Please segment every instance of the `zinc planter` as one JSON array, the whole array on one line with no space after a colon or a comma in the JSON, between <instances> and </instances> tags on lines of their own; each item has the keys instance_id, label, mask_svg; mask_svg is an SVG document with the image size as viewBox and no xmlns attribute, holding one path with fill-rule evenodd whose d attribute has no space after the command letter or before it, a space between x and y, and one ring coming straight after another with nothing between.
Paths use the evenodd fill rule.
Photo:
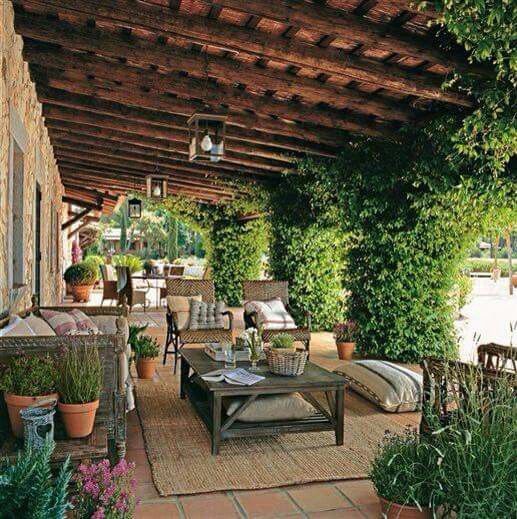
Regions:
<instances>
[{"instance_id":1,"label":"zinc planter","mask_svg":"<svg viewBox=\"0 0 517 519\"><path fill-rule=\"evenodd\" d=\"M54 393L47 395L35 396L35 397L15 395L5 392L4 397L7 406L12 432L16 438L23 438L24 426L20 415L20 411L39 401L46 399L57 399L58 395ZM44 406L49 408L50 406Z\"/></svg>"},{"instance_id":2,"label":"zinc planter","mask_svg":"<svg viewBox=\"0 0 517 519\"><path fill-rule=\"evenodd\" d=\"M379 496L381 504L382 512L382 517L389 519L432 519L433 515L430 508L422 507L421 510L416 507L392 503Z\"/></svg>"},{"instance_id":3,"label":"zinc planter","mask_svg":"<svg viewBox=\"0 0 517 519\"><path fill-rule=\"evenodd\" d=\"M156 359L154 358L139 358L136 362L136 366L138 377L141 379L148 379L146 380L152 379L155 373Z\"/></svg>"},{"instance_id":4,"label":"zinc planter","mask_svg":"<svg viewBox=\"0 0 517 519\"><path fill-rule=\"evenodd\" d=\"M336 345L338 353L339 360L352 360L353 354L355 348L356 342L337 342Z\"/></svg>"},{"instance_id":5,"label":"zinc planter","mask_svg":"<svg viewBox=\"0 0 517 519\"><path fill-rule=\"evenodd\" d=\"M99 406L99 400L95 400L95 401L83 404L66 404L58 401L58 409L61 415L67 434L68 438L83 438L90 435L93 431L96 413Z\"/></svg>"},{"instance_id":6,"label":"zinc planter","mask_svg":"<svg viewBox=\"0 0 517 519\"><path fill-rule=\"evenodd\" d=\"M89 302L91 293L93 285L71 285L71 291L73 298L74 302Z\"/></svg>"}]
</instances>

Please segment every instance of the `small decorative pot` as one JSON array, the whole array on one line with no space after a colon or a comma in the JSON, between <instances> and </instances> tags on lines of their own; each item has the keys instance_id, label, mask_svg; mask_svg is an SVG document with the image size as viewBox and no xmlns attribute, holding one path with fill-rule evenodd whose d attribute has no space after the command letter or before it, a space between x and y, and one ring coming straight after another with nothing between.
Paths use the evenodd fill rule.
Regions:
<instances>
[{"instance_id":1,"label":"small decorative pot","mask_svg":"<svg viewBox=\"0 0 517 519\"><path fill-rule=\"evenodd\" d=\"M141 379L148 379L146 380L152 379L155 373L156 367L156 358L138 358L136 362L136 366L138 377Z\"/></svg>"},{"instance_id":2,"label":"small decorative pot","mask_svg":"<svg viewBox=\"0 0 517 519\"><path fill-rule=\"evenodd\" d=\"M94 285L72 285L71 290L74 302L89 302L92 289Z\"/></svg>"},{"instance_id":3,"label":"small decorative pot","mask_svg":"<svg viewBox=\"0 0 517 519\"><path fill-rule=\"evenodd\" d=\"M81 404L66 404L58 401L58 409L61 415L68 438L84 438L92 433L94 426L96 412L99 406L99 401L98 399L92 402Z\"/></svg>"},{"instance_id":4,"label":"small decorative pot","mask_svg":"<svg viewBox=\"0 0 517 519\"><path fill-rule=\"evenodd\" d=\"M512 283L513 287L517 288L517 274L513 274L512 277Z\"/></svg>"},{"instance_id":5,"label":"small decorative pot","mask_svg":"<svg viewBox=\"0 0 517 519\"><path fill-rule=\"evenodd\" d=\"M382 517L389 519L432 519L433 515L431 509L426 507L421 508L405 505L401 505L390 502L381 497L379 497L381 503L382 513Z\"/></svg>"},{"instance_id":6,"label":"small decorative pot","mask_svg":"<svg viewBox=\"0 0 517 519\"><path fill-rule=\"evenodd\" d=\"M353 356L353 351L354 353L356 342L336 342L336 344L339 360L351 360Z\"/></svg>"},{"instance_id":7,"label":"small decorative pot","mask_svg":"<svg viewBox=\"0 0 517 519\"><path fill-rule=\"evenodd\" d=\"M57 400L58 396L56 392L48 395L35 396L35 397L15 395L5 392L4 397L7 407L13 435L17 438L23 438L24 426L20 415L20 411L42 400L53 399ZM52 403L44 407L48 408L52 407Z\"/></svg>"}]
</instances>

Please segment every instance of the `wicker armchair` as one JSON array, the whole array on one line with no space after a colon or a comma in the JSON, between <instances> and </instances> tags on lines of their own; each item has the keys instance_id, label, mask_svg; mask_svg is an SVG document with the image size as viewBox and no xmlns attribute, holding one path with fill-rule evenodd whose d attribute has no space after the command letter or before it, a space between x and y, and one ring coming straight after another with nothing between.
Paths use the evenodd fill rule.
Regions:
<instances>
[{"instance_id":1,"label":"wicker armchair","mask_svg":"<svg viewBox=\"0 0 517 519\"><path fill-rule=\"evenodd\" d=\"M118 301L119 296L118 296L116 276L112 265L106 265L104 264L100 266L103 283L103 293L101 307L105 300Z\"/></svg>"},{"instance_id":2,"label":"wicker armchair","mask_svg":"<svg viewBox=\"0 0 517 519\"><path fill-rule=\"evenodd\" d=\"M292 314L292 311L289 306L288 281L254 280L256 281L243 281L243 292L245 301L267 301L276 298L280 298L287 310ZM292 335L295 341L302 342L305 346L306 351L310 354L311 326L311 313L305 310L305 315L306 321L304 326L297 325L297 328L289 330L263 330L263 342L270 342L274 336L282 333L286 333ZM257 321L255 313L245 313L244 318L246 327L257 327Z\"/></svg>"},{"instance_id":3,"label":"wicker armchair","mask_svg":"<svg viewBox=\"0 0 517 519\"><path fill-rule=\"evenodd\" d=\"M126 301L130 311L134 305L143 305L144 313L150 305L147 295L150 289L149 283L147 283L147 287L143 288L138 288L134 287L133 280L129 268L125 266L116 266L117 278L118 302L121 306Z\"/></svg>"},{"instance_id":4,"label":"wicker armchair","mask_svg":"<svg viewBox=\"0 0 517 519\"><path fill-rule=\"evenodd\" d=\"M94 431L89 437L79 440L70 440L60 434L59 421L56 430L56 447L52 458L54 462L63 461L69 454L75 463L87 458L100 460L109 456L114 461L125 456L126 434L126 381L123 374L127 369L126 347L127 335L127 324L123 308L108 308L81 306L81 311L90 316L116 316L116 333L93 335L57 336L34 336L0 337L0 364L4 363L12 356L22 352L28 355L41 355L47 353L58 353L63 347L90 346L98 348L104 371L100 405L96 415ZM3 427L0 433L0 457L15 455L19 445ZM69 311L75 307L45 307L43 308L60 311ZM0 409L0 424L8 424L7 416L3 416L5 409ZM23 316L30 312L38 314L40 308L34 307L19 315ZM0 328L6 324L5 320L0 322Z\"/></svg>"},{"instance_id":5,"label":"wicker armchair","mask_svg":"<svg viewBox=\"0 0 517 519\"><path fill-rule=\"evenodd\" d=\"M201 344L213 342L232 342L233 319L233 315L231 311L224 312L224 315L228 316L229 322L228 328L222 329L211 329L191 330L187 328L181 330L178 324L177 313L172 309L168 307L166 316L167 324L167 331L165 347L163 359L163 364L166 365L167 355L170 353L174 354L174 373L176 373L178 356L182 347L186 344ZM182 296L186 297L200 295L202 296L202 301L209 303L215 303L215 290L213 281L209 280L171 278L167 278L166 283L168 296ZM172 345L172 350L168 349Z\"/></svg>"}]
</instances>

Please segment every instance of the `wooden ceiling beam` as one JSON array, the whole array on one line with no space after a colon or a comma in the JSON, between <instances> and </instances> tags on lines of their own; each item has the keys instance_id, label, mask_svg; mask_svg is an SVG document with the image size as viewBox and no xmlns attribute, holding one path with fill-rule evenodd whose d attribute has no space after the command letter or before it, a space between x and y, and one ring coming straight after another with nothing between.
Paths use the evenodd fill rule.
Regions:
<instances>
[{"instance_id":1,"label":"wooden ceiling beam","mask_svg":"<svg viewBox=\"0 0 517 519\"><path fill-rule=\"evenodd\" d=\"M441 89L441 79L434 79L430 74L416 73L366 58L345 54L340 48L322 48L300 41L295 41L242 27L236 26L202 17L178 13L171 17L170 12L166 7L127 0L98 0L94 3L81 0L15 0L18 3L35 5L47 11L51 10L68 15L80 14L96 18L98 22L117 23L130 28L154 32L158 35L183 38L205 45L212 45L222 49L250 54L261 58L265 58L289 65L296 65L318 73L322 72L380 86L398 92L462 105L471 106L471 102L465 95Z\"/></svg>"},{"instance_id":2,"label":"wooden ceiling beam","mask_svg":"<svg viewBox=\"0 0 517 519\"><path fill-rule=\"evenodd\" d=\"M166 128L183 129L187 127L187 117L179 115L150 110L93 97L68 92L41 85L37 87L39 101L45 104L106 115L145 124L150 124ZM337 153L338 148L343 145L348 135L333 131L321 136L327 141L323 144L275 134L270 132L266 133L246 128L233 126L231 117L227 123L226 134L228 139L243 142L262 145L266 144L274 148L329 157L334 157Z\"/></svg>"},{"instance_id":3,"label":"wooden ceiling beam","mask_svg":"<svg viewBox=\"0 0 517 519\"><path fill-rule=\"evenodd\" d=\"M201 55L178 47L164 46L133 36L128 38L120 35L86 27L75 26L67 22L57 21L50 23L41 16L27 13L19 13L16 18L17 29L24 36L74 49L82 50L113 58L124 58L147 68L151 64L159 67L163 71L187 71L192 74L222 78L250 86L255 89L258 85L266 90L274 90L285 94L302 96L308 103L317 103L323 100L339 108L347 108L360 112L371 114L384 119L408 121L413 113L406 107L394 102L358 92L326 85L314 79L302 77L293 78L291 74L276 69L262 68L240 62L230 58L213 55ZM33 42L27 41L24 47L24 55L33 54L35 59L37 54L44 54L46 51ZM39 57L40 62L44 60L44 55Z\"/></svg>"}]
</instances>

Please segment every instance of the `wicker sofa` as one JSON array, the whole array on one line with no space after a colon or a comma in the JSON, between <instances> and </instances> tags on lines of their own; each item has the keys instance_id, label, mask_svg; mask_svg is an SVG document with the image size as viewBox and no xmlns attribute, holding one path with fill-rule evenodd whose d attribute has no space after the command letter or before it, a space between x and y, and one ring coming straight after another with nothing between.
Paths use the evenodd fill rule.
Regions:
<instances>
[{"instance_id":1,"label":"wicker sofa","mask_svg":"<svg viewBox=\"0 0 517 519\"><path fill-rule=\"evenodd\" d=\"M55 461L60 461L70 455L74 463L84 459L100 459L108 457L114 460L124 457L126 440L126 384L128 377L127 342L127 311L121 308L79 307L83 312L92 318L103 332L98 335L0 337L0 364L5 363L9 357L22 352L29 355L57 352L64 347L83 345L90 345L97 348L104 367L104 379L99 408L96 417L94 432L83 440L69 440L59 434L60 428L59 418L56 414L56 448L53 456ZM10 433L3 398L0 398L0 457L14 455L19 445ZM40 308L34 307L20 314L21 318L31 312L38 316ZM69 311L73 307L46 307L44 308L59 311ZM0 328L7 324L7 318L0 322Z\"/></svg>"}]
</instances>

